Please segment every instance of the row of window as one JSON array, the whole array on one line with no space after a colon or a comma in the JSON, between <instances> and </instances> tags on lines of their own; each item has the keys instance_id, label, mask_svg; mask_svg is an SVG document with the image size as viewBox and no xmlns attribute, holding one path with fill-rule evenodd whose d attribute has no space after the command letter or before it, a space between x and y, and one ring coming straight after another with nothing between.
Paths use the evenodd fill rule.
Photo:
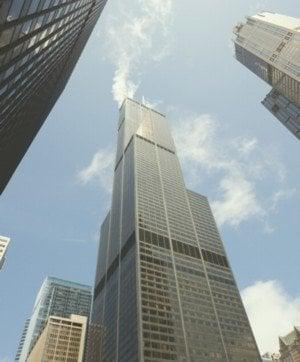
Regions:
<instances>
[{"instance_id":1,"label":"row of window","mask_svg":"<svg viewBox=\"0 0 300 362\"><path fill-rule=\"evenodd\" d=\"M94 300L96 299L104 287L109 281L109 280L119 266L119 253L118 253L104 275L96 286L94 292ZM135 244L135 231L134 231L123 246L121 250L121 260L123 259Z\"/></svg>"},{"instance_id":2,"label":"row of window","mask_svg":"<svg viewBox=\"0 0 300 362\"><path fill-rule=\"evenodd\" d=\"M22 0L6 0L6 3L1 10L6 15L6 19L1 20L3 21L12 22L20 17L25 20L33 17L37 15L44 14L57 9L62 9L62 11L67 11L64 9L69 9L70 7L77 8L85 2L85 0L31 0L31 2L26 1ZM5 24L8 26L10 24Z\"/></svg>"},{"instance_id":3,"label":"row of window","mask_svg":"<svg viewBox=\"0 0 300 362\"><path fill-rule=\"evenodd\" d=\"M24 64L23 68L27 66L28 70L23 77L25 79L21 79L13 78L16 83L11 89L10 97L5 100L6 108L2 109L3 115L4 115L6 109L10 108L10 103L15 106L12 108L20 107L20 102L23 98L27 98L30 93L34 92L36 85L40 86L43 80L54 67L59 63L59 59L68 51L69 46L65 47L63 51L59 53L59 49L64 45L59 43L56 50L54 48L49 59L49 51L47 48L39 54L36 55L37 59L30 61L30 67L28 64ZM42 65L43 67L43 74L40 74L37 79L37 75L41 70ZM8 112L7 109L7 118L13 110L11 107ZM33 65L35 65L34 72L32 70ZM14 94L19 89L18 95ZM25 92L25 88L29 90L29 92ZM46 49L48 54L47 53L48 57L46 59ZM20 98L19 102L18 103L17 98ZM72 38L67 40L71 41L73 37ZM42 59L39 62L38 58ZM17 90L17 84L19 87ZM72 42L69 43L72 45Z\"/></svg>"},{"instance_id":4,"label":"row of window","mask_svg":"<svg viewBox=\"0 0 300 362\"><path fill-rule=\"evenodd\" d=\"M136 134L136 136L144 141L149 143L153 145L155 145L155 142L152 141L140 135ZM158 147L172 154L175 154L175 152L166 147L163 146L157 143L157 147Z\"/></svg>"},{"instance_id":5,"label":"row of window","mask_svg":"<svg viewBox=\"0 0 300 362\"><path fill-rule=\"evenodd\" d=\"M170 245L169 238L140 228L139 233L140 241L160 247L166 249L170 249ZM172 244L174 252L189 256L197 259L201 259L199 248L195 246L188 244L172 239ZM203 259L207 262L220 266L224 267L229 268L228 262L226 257L220 254L215 253L201 248Z\"/></svg>"}]
</instances>

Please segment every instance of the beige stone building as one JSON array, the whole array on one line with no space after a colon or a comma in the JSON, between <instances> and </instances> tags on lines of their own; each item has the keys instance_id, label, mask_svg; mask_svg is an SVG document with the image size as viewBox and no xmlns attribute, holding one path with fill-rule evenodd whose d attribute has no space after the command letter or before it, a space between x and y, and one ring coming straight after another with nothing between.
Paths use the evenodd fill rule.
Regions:
<instances>
[{"instance_id":1,"label":"beige stone building","mask_svg":"<svg viewBox=\"0 0 300 362\"><path fill-rule=\"evenodd\" d=\"M290 333L284 337L279 337L280 351L281 356L280 361L283 362L300 362L300 327L294 327L294 330Z\"/></svg>"},{"instance_id":2,"label":"beige stone building","mask_svg":"<svg viewBox=\"0 0 300 362\"><path fill-rule=\"evenodd\" d=\"M43 362L54 361L83 362L84 350L87 326L87 317L72 314L69 319L55 316L50 316L45 327L39 337L31 351L27 360L29 362Z\"/></svg>"}]
</instances>

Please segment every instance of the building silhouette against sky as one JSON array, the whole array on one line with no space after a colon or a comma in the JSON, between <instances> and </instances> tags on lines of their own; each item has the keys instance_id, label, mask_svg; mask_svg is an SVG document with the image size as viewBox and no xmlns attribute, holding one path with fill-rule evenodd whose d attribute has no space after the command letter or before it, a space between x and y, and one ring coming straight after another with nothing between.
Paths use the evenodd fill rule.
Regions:
<instances>
[{"instance_id":1,"label":"building silhouette against sky","mask_svg":"<svg viewBox=\"0 0 300 362\"><path fill-rule=\"evenodd\" d=\"M102 225L95 282L92 322L103 327L102 354L98 361L157 361L261 361L248 319L208 202L206 197L186 189L175 147L165 116L130 99L126 99L121 107L118 128L118 137L111 209Z\"/></svg>"},{"instance_id":2,"label":"building silhouette against sky","mask_svg":"<svg viewBox=\"0 0 300 362\"><path fill-rule=\"evenodd\" d=\"M262 102L265 107L300 140L300 19L278 14L267 12L263 12L253 16L247 17L246 24L240 23L233 29L236 35L235 44L235 49L236 59L257 75L259 77L272 86L272 90Z\"/></svg>"},{"instance_id":3,"label":"building silhouette against sky","mask_svg":"<svg viewBox=\"0 0 300 362\"><path fill-rule=\"evenodd\" d=\"M2 193L6 185L64 88L107 0L6 0L0 2L0 147L0 194Z\"/></svg>"},{"instance_id":4,"label":"building silhouette against sky","mask_svg":"<svg viewBox=\"0 0 300 362\"><path fill-rule=\"evenodd\" d=\"M46 324L49 316L56 316L69 318L71 314L75 314L89 317L90 312L92 295L91 291L91 287L73 282L51 277L47 277L44 281L37 295L29 323L26 320L25 328L26 332L22 334L15 361L25 362L29 353Z\"/></svg>"}]
</instances>

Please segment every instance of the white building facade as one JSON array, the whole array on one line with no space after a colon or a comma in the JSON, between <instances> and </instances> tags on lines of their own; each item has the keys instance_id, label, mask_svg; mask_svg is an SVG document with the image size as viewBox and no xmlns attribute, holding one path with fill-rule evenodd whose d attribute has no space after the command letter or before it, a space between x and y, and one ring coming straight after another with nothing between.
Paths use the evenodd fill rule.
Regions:
<instances>
[{"instance_id":1,"label":"white building facade","mask_svg":"<svg viewBox=\"0 0 300 362\"><path fill-rule=\"evenodd\" d=\"M10 242L10 238L2 236L0 236L0 270L1 270L3 265L6 258L6 254L7 248Z\"/></svg>"},{"instance_id":2,"label":"white building facade","mask_svg":"<svg viewBox=\"0 0 300 362\"><path fill-rule=\"evenodd\" d=\"M246 23L240 23L233 29L236 36L234 41L235 45L235 53L237 60L266 82L271 85L276 94L278 93L285 99L274 98L274 103L263 101L264 106L273 113L296 137L300 139L300 120L299 116L300 112L300 18L295 18L279 14L267 12L263 12L256 15L248 17Z\"/></svg>"}]
</instances>

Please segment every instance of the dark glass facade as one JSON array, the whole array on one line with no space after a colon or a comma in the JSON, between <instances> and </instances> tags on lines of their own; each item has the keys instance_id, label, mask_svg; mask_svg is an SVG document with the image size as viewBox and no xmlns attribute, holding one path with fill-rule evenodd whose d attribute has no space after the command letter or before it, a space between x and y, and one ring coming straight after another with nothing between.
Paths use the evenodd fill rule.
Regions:
<instances>
[{"instance_id":1,"label":"dark glass facade","mask_svg":"<svg viewBox=\"0 0 300 362\"><path fill-rule=\"evenodd\" d=\"M89 324L87 332L87 336L86 340L85 347L84 361L87 362L95 361L99 361L99 357L101 352L101 348L103 335L103 331L101 327L101 326L93 324Z\"/></svg>"},{"instance_id":2,"label":"dark glass facade","mask_svg":"<svg viewBox=\"0 0 300 362\"><path fill-rule=\"evenodd\" d=\"M53 106L63 90L107 0L6 0L0 2L0 170L0 194L4 189L6 185Z\"/></svg>"},{"instance_id":3,"label":"dark glass facade","mask_svg":"<svg viewBox=\"0 0 300 362\"><path fill-rule=\"evenodd\" d=\"M174 144L166 119L163 115L127 98L120 110L117 152L111 210L102 224L97 266L91 321L103 328L103 336L100 355L90 361L148 361L221 361L252 362L261 360L233 275L208 202L205 197L186 189Z\"/></svg>"},{"instance_id":4,"label":"dark glass facade","mask_svg":"<svg viewBox=\"0 0 300 362\"><path fill-rule=\"evenodd\" d=\"M273 89L266 97L262 102L262 103L281 123L291 132L300 140L300 107L295 104L291 102L285 97L278 92L277 90Z\"/></svg>"}]
</instances>

